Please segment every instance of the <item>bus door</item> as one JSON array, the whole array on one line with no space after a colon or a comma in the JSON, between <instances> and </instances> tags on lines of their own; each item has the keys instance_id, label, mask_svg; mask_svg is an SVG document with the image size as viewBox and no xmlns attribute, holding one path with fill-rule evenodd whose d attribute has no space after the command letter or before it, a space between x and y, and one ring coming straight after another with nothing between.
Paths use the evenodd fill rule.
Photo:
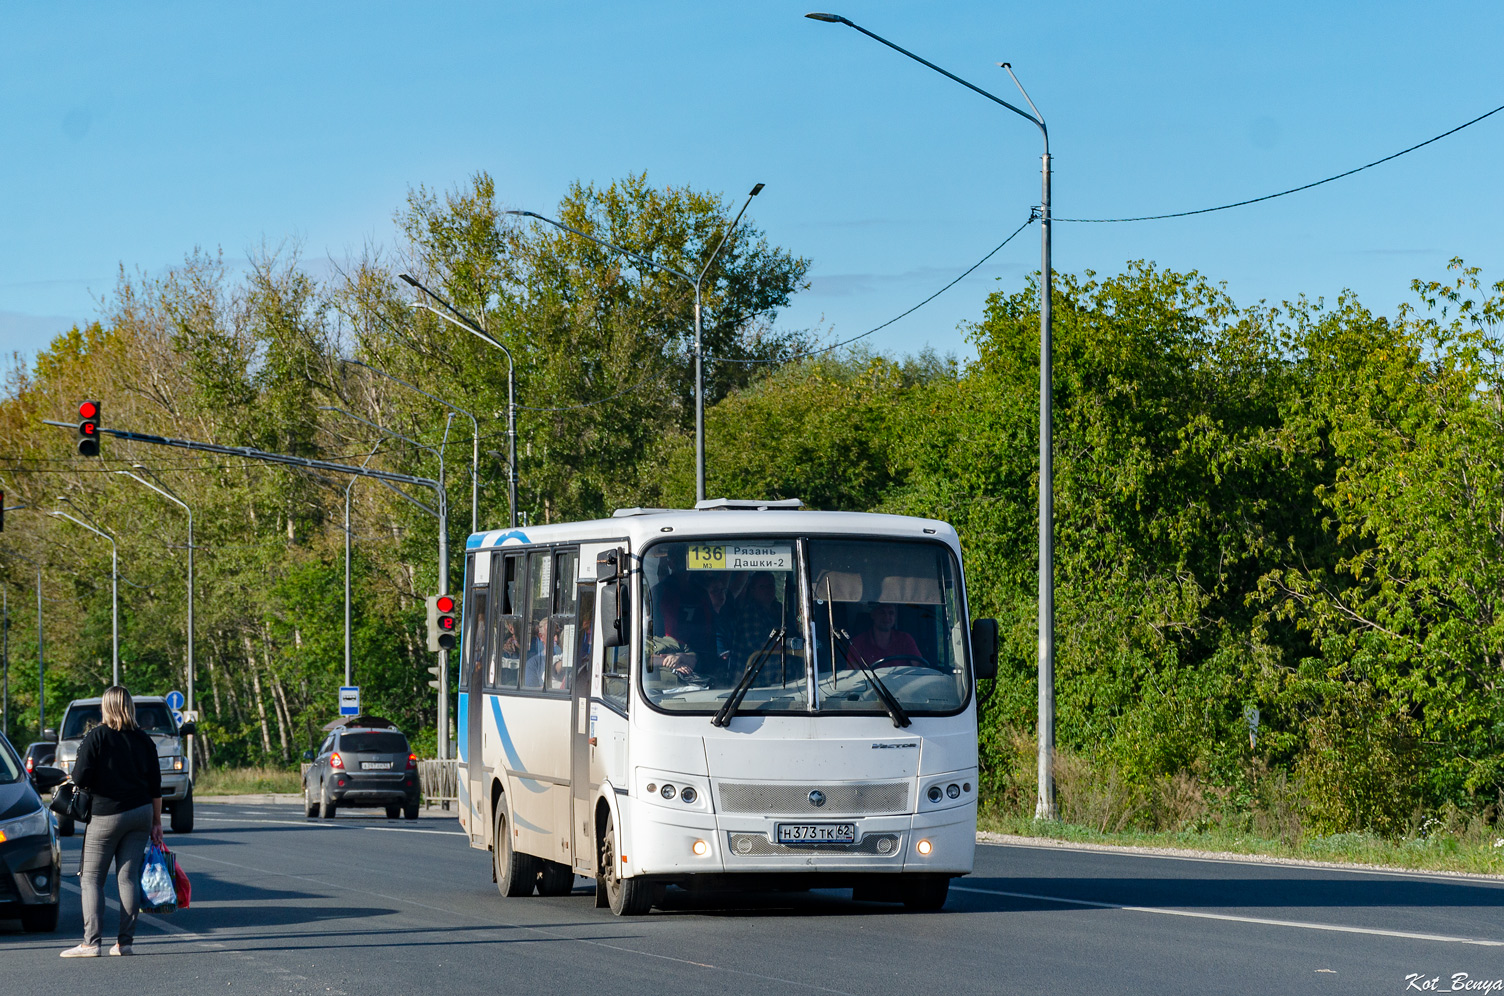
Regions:
<instances>
[{"instance_id":1,"label":"bus door","mask_svg":"<svg viewBox=\"0 0 1504 996\"><path fill-rule=\"evenodd\" d=\"M571 744L571 819L572 861L575 871L588 876L595 875L595 841L592 806L594 787L590 782L591 720L591 673L595 632L595 581L585 581L578 584L575 669L572 687Z\"/></svg>"},{"instance_id":2,"label":"bus door","mask_svg":"<svg viewBox=\"0 0 1504 996\"><path fill-rule=\"evenodd\" d=\"M476 555L472 567L472 586L468 594L469 628L464 635L462 673L467 688L464 756L468 796L467 804L462 811L465 815L465 827L472 842L483 847L488 834L486 796L486 767L484 761L485 696L484 691L486 683L485 667L488 639L488 584L491 553L483 551Z\"/></svg>"}]
</instances>

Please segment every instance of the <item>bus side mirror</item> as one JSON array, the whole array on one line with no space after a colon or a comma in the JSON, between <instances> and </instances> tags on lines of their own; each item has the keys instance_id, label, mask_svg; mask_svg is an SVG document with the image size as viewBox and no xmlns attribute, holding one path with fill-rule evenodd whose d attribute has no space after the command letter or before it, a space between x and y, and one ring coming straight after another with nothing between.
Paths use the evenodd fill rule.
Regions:
<instances>
[{"instance_id":1,"label":"bus side mirror","mask_svg":"<svg viewBox=\"0 0 1504 996\"><path fill-rule=\"evenodd\" d=\"M998 671L998 625L995 619L984 618L974 620L971 629L971 646L973 662L973 671L976 681L996 678Z\"/></svg>"},{"instance_id":2,"label":"bus side mirror","mask_svg":"<svg viewBox=\"0 0 1504 996\"><path fill-rule=\"evenodd\" d=\"M602 628L602 648L611 648L627 646L627 617L623 586L626 574L622 569L622 551L612 548L597 555L597 581L604 583L600 594L599 611Z\"/></svg>"}]
</instances>

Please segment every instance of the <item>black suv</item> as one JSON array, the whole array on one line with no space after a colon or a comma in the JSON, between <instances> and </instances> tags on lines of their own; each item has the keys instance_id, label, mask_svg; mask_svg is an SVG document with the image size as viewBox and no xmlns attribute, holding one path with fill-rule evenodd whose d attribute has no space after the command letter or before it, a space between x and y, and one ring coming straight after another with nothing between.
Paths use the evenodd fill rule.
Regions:
<instances>
[{"instance_id":1,"label":"black suv","mask_svg":"<svg viewBox=\"0 0 1504 996\"><path fill-rule=\"evenodd\" d=\"M419 818L420 794L416 755L412 753L406 737L389 721L369 716L359 716L333 729L316 752L305 752L304 759L313 762L302 778L307 817L332 818L340 807L385 808L387 818L394 819L401 815L410 820Z\"/></svg>"}]
</instances>

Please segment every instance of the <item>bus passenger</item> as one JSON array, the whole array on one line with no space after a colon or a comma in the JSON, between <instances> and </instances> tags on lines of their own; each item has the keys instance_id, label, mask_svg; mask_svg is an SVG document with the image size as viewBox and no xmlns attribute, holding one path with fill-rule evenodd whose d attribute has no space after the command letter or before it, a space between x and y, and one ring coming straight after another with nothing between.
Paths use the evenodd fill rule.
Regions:
<instances>
[{"instance_id":1,"label":"bus passenger","mask_svg":"<svg viewBox=\"0 0 1504 996\"><path fill-rule=\"evenodd\" d=\"M732 668L738 677L752 655L757 653L766 643L771 632L785 625L785 613L777 598L777 583L771 571L757 571L751 575L742 597L737 601L731 623L730 657Z\"/></svg>"},{"instance_id":2,"label":"bus passenger","mask_svg":"<svg viewBox=\"0 0 1504 996\"><path fill-rule=\"evenodd\" d=\"M857 667L859 663L869 666L887 658L902 657L922 658L917 645L912 636L896 628L897 618L897 607L891 604L875 603L871 610L871 628L853 638L848 649L847 660L850 667Z\"/></svg>"}]
</instances>

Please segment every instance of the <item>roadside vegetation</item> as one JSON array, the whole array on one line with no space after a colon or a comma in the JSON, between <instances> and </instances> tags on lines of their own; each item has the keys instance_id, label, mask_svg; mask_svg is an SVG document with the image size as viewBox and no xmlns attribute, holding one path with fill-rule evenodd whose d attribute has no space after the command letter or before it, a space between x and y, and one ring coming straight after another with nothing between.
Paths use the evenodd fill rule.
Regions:
<instances>
[{"instance_id":1,"label":"roadside vegetation","mask_svg":"<svg viewBox=\"0 0 1504 996\"><path fill-rule=\"evenodd\" d=\"M196 772L195 785L195 794L199 796L286 793L298 793L302 791L301 778L299 770L268 766L238 767L216 766Z\"/></svg>"},{"instance_id":2,"label":"roadside vegetation","mask_svg":"<svg viewBox=\"0 0 1504 996\"><path fill-rule=\"evenodd\" d=\"M1207 277L1132 261L1117 275L1060 274L1055 285L1057 716L1062 833L1203 838L1220 848L1267 847L1496 862L1504 778L1504 290L1461 262L1413 283L1414 304L1385 317L1352 297L1241 305ZM184 523L175 508L109 471L149 463L196 508L201 731L214 768L292 764L331 716L342 671L343 479L105 439L103 459L76 458L70 433L40 425L99 397L105 425L358 463L378 444L378 466L437 478L434 457L325 408L338 407L437 448L445 439L445 410L342 359L354 356L478 414L482 527L506 522L506 358L414 306L398 272L411 272L475 316L517 356L520 509L532 523L605 515L618 506L686 506L693 498L691 296L679 280L631 268L583 240L507 219L488 176L441 196L419 187L397 215L397 246L317 277L291 252L260 254L243 274L203 251L163 276L123 275L98 324L64 333L29 366L13 370L0 398L0 468L11 500L45 510L63 493L121 538L122 665L128 685L158 691L183 684ZM711 495L802 498L811 508L885 511L945 518L961 532L973 615L995 615L1002 627L999 679L981 688L982 784L993 827L1033 831L1038 309L1035 283L998 288L968 331L977 359L839 352L804 355L818 335L775 331L775 315L803 285L808 262L744 225L729 241L707 299L708 487ZM434 519L369 480L352 486L354 665L366 708L398 721L418 745L434 743L421 600L437 588ZM48 564L48 703L99 690L109 673L108 545L66 522L20 511L7 515L6 545ZM632 177L606 188L575 187L555 212L567 222L690 271L730 218L723 198ZM453 550L469 525L468 419L449 428L446 473ZM13 675L36 645L33 623L17 613L10 632ZM35 690L11 681L19 728L36 723ZM27 564L0 557L9 584L25 586Z\"/></svg>"}]
</instances>

